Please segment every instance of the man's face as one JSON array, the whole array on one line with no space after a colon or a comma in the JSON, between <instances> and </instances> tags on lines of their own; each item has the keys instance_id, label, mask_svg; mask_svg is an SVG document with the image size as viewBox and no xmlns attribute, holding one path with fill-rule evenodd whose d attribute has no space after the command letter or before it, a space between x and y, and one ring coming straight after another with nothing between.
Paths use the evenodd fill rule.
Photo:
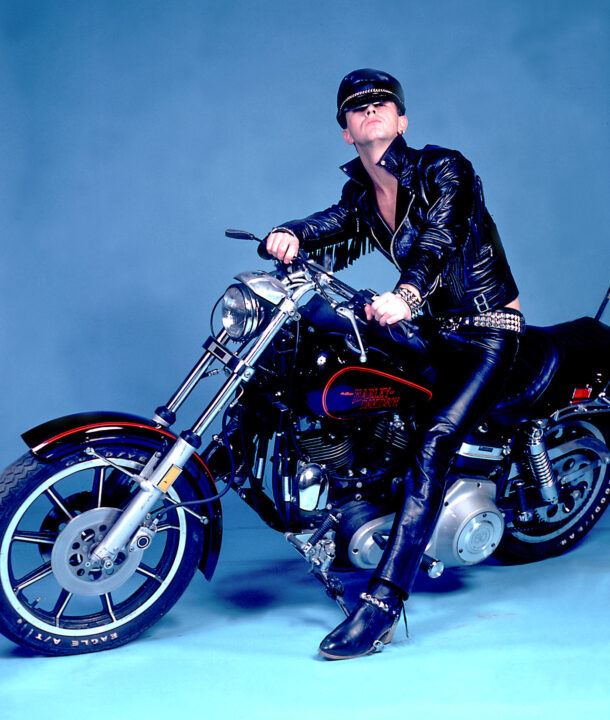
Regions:
<instances>
[{"instance_id":1,"label":"man's face","mask_svg":"<svg viewBox=\"0 0 610 720\"><path fill-rule=\"evenodd\" d=\"M408 122L406 116L400 116L394 101L378 101L367 106L352 110L348 110L345 115L347 128L343 130L343 137L348 144L355 144L357 149L373 143L377 143L387 141L389 143L393 141L397 134L402 134L406 129Z\"/></svg>"}]
</instances>

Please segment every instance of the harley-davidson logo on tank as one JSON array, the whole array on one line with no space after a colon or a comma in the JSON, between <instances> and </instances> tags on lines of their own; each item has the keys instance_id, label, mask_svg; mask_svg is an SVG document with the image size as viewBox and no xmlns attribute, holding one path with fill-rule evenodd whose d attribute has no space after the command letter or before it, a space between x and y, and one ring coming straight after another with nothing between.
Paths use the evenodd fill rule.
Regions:
<instances>
[{"instance_id":1,"label":"harley-davidson logo on tank","mask_svg":"<svg viewBox=\"0 0 610 720\"><path fill-rule=\"evenodd\" d=\"M377 370L357 367L346 367L336 372L328 381L322 390L313 391L308 394L308 404L314 412L339 420L362 414L371 414L388 411L394 411L418 401L428 401L432 396L431 391L417 384Z\"/></svg>"}]
</instances>

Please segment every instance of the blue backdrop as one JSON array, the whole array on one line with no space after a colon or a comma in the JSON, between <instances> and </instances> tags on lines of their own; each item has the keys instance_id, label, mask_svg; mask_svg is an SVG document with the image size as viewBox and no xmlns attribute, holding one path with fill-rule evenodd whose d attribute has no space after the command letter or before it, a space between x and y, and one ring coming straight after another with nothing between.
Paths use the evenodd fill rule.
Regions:
<instances>
[{"instance_id":1,"label":"blue backdrop","mask_svg":"<svg viewBox=\"0 0 610 720\"><path fill-rule=\"evenodd\" d=\"M351 1L227 0L223 2L107 0L103 2L17 0L0 3L0 212L2 247L0 322L2 415L0 464L5 465L23 450L18 434L33 424L61 414L98 408L121 409L146 415L167 398L199 352L212 304L235 272L262 266L250 245L223 239L224 227L244 227L261 234L279 221L320 209L338 197L344 176L335 168L352 156L334 119L336 88L344 73L362 66L383 68L404 80L410 124L406 140L417 148L428 142L460 149L478 170L522 293L523 308L530 323L548 324L595 311L608 284L610 219L607 192L610 41L607 1L520 0ZM391 268L378 258L363 260L347 277L358 285L385 289L395 282Z\"/></svg>"}]
</instances>

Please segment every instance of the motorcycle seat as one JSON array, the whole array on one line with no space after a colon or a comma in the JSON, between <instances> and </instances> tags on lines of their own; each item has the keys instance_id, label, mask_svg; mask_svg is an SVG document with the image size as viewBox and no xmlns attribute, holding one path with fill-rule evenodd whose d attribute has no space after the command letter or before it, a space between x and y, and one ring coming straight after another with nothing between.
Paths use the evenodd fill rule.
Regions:
<instances>
[{"instance_id":1,"label":"motorcycle seat","mask_svg":"<svg viewBox=\"0 0 610 720\"><path fill-rule=\"evenodd\" d=\"M532 326L527 326L525 332L521 337L516 360L501 397L490 413L495 420L512 423L521 421L528 416L528 409L532 407L541 396L550 383L560 364L561 356L558 346L547 328Z\"/></svg>"}]
</instances>

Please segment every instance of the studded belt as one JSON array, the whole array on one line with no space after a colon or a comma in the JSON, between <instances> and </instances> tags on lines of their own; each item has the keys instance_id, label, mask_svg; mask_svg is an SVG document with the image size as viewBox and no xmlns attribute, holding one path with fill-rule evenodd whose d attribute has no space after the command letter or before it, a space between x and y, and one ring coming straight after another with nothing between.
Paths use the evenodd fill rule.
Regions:
<instances>
[{"instance_id":1,"label":"studded belt","mask_svg":"<svg viewBox=\"0 0 610 720\"><path fill-rule=\"evenodd\" d=\"M525 331L525 320L523 315L519 311L504 309L489 311L477 315L467 316L450 316L438 318L441 330L449 331L453 331L457 330L461 327L471 327L490 328L508 330L521 334Z\"/></svg>"}]
</instances>

